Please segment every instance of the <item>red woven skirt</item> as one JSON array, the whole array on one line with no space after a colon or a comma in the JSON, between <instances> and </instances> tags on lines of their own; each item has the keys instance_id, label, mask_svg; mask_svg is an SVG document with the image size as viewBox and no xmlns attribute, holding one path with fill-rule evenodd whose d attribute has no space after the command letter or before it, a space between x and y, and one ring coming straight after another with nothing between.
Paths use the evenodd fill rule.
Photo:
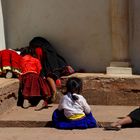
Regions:
<instances>
[{"instance_id":1,"label":"red woven skirt","mask_svg":"<svg viewBox=\"0 0 140 140\"><path fill-rule=\"evenodd\" d=\"M33 73L28 73L21 75L22 76L18 79L20 79L22 94L24 97L25 98L33 97L38 96L42 96L43 98L47 98L51 96L50 88L49 87L47 83L44 79L39 76L39 74Z\"/></svg>"}]
</instances>

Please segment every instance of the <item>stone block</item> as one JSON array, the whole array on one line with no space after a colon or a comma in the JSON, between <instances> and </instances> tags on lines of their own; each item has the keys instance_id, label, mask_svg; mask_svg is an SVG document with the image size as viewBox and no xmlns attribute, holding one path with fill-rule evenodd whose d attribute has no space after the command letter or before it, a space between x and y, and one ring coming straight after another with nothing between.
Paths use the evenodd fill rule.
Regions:
<instances>
[{"instance_id":1,"label":"stone block","mask_svg":"<svg viewBox=\"0 0 140 140\"><path fill-rule=\"evenodd\" d=\"M107 74L117 74L128 75L132 75L132 68L128 67L107 67Z\"/></svg>"},{"instance_id":2,"label":"stone block","mask_svg":"<svg viewBox=\"0 0 140 140\"><path fill-rule=\"evenodd\" d=\"M98 74L79 73L77 73L70 76L61 78L62 82L62 86L59 90L59 97L56 99L59 99L55 102L58 103L59 100L62 95L62 92L64 92L66 87L65 86L66 82L68 78L73 76L75 77L79 77L83 82L82 94L87 100L89 104L96 105L139 105L140 101L140 76L132 75L131 76L127 75L116 75Z\"/></svg>"},{"instance_id":3,"label":"stone block","mask_svg":"<svg viewBox=\"0 0 140 140\"><path fill-rule=\"evenodd\" d=\"M1 114L6 111L8 110L17 103L18 93L19 86L19 82L18 79L10 79L0 78L0 114Z\"/></svg>"}]
</instances>

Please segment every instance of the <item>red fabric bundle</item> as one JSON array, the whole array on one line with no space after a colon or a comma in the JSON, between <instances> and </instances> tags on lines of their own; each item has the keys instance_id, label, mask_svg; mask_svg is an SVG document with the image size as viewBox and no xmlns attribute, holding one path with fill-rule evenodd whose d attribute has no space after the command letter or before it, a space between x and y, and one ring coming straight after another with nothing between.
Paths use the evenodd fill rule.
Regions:
<instances>
[{"instance_id":1,"label":"red fabric bundle","mask_svg":"<svg viewBox=\"0 0 140 140\"><path fill-rule=\"evenodd\" d=\"M9 70L16 73L20 73L20 64L21 56L13 50L9 50L8 49L0 51L0 68L2 73L4 73L8 70Z\"/></svg>"}]
</instances>

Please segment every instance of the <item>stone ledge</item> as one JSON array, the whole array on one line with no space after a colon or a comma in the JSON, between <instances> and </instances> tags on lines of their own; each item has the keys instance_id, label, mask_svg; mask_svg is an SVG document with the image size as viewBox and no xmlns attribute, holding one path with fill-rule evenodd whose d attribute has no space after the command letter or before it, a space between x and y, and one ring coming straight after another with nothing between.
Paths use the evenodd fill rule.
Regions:
<instances>
[{"instance_id":1,"label":"stone ledge","mask_svg":"<svg viewBox=\"0 0 140 140\"><path fill-rule=\"evenodd\" d=\"M140 76L138 75L113 75L101 74L83 73L75 73L70 76L63 77L61 78L62 82L62 88L58 89L60 93L65 90L65 84L68 78L69 77L75 76L81 78L83 82L83 85L82 94L87 100L89 104L96 105L140 105ZM62 94L59 94L60 96L58 96L56 103L58 103L59 99Z\"/></svg>"},{"instance_id":2,"label":"stone ledge","mask_svg":"<svg viewBox=\"0 0 140 140\"><path fill-rule=\"evenodd\" d=\"M65 90L65 85L68 78L73 76L78 77L82 79L83 83L82 95L86 98L89 104L94 105L139 105L140 101L140 76L138 75L134 75L130 76L126 75L110 75L97 73L76 73L69 76L65 76L61 78L62 82L62 86L63 87L58 90L59 94L58 93L57 99L55 103L58 103L60 98ZM17 100L18 93L19 83L18 79L10 79L0 78L0 114L9 109L14 105L16 104Z\"/></svg>"}]
</instances>

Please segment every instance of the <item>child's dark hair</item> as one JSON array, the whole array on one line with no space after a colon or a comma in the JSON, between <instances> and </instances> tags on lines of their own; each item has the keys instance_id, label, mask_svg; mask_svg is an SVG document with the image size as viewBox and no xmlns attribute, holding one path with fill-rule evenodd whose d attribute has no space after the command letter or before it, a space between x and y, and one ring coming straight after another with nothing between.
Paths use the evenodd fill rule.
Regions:
<instances>
[{"instance_id":1,"label":"child's dark hair","mask_svg":"<svg viewBox=\"0 0 140 140\"><path fill-rule=\"evenodd\" d=\"M20 49L21 53L21 54L19 55L24 56L28 54L34 57L37 57L35 51L35 49L30 47L25 47Z\"/></svg>"},{"instance_id":2,"label":"child's dark hair","mask_svg":"<svg viewBox=\"0 0 140 140\"><path fill-rule=\"evenodd\" d=\"M70 92L72 96L73 101L74 100L78 100L78 96L72 94L75 93L80 94L80 93L82 89L82 83L81 79L80 79L76 77L72 77L70 78L69 78L66 85L67 89L67 92Z\"/></svg>"}]
</instances>

